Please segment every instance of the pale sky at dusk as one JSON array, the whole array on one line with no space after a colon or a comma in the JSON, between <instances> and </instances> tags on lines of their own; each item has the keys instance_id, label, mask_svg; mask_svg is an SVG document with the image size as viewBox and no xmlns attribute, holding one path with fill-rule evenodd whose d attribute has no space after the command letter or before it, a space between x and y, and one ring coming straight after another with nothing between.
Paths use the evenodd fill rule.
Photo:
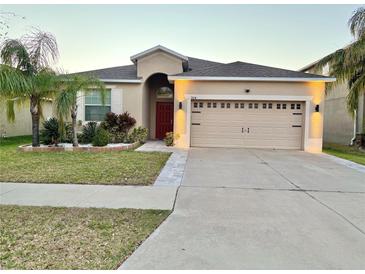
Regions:
<instances>
[{"instance_id":1,"label":"pale sky at dusk","mask_svg":"<svg viewBox=\"0 0 365 274\"><path fill-rule=\"evenodd\" d=\"M159 44L188 56L224 62L242 61L291 69L298 69L349 43L352 39L346 23L353 11L360 5L0 5L0 10L12 12L27 18L23 20L12 20L10 38L16 38L30 30L32 26L51 32L56 36L60 51L60 59L57 66L69 72L132 64L129 56Z\"/></svg>"}]
</instances>

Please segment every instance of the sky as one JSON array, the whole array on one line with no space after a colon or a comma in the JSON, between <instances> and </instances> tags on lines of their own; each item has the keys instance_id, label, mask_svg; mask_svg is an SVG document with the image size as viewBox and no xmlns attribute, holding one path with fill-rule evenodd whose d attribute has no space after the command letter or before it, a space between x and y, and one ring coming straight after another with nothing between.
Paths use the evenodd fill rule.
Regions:
<instances>
[{"instance_id":1,"label":"sky","mask_svg":"<svg viewBox=\"0 0 365 274\"><path fill-rule=\"evenodd\" d=\"M73 72L131 64L130 56L159 44L178 52L184 55L226 63L240 61L272 66L296 70L346 45L352 41L347 22L353 12L360 5L0 5L0 11L13 12L20 16L11 19L9 37L17 38L35 28L55 34L61 56L56 66L66 72ZM25 15L25 20L19 17Z\"/></svg>"}]
</instances>

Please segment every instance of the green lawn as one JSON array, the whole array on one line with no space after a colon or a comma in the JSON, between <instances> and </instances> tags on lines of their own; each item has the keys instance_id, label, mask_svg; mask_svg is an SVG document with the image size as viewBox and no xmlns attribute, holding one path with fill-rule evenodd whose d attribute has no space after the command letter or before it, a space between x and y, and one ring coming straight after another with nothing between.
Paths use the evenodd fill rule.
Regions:
<instances>
[{"instance_id":1,"label":"green lawn","mask_svg":"<svg viewBox=\"0 0 365 274\"><path fill-rule=\"evenodd\" d=\"M18 146L24 144L31 143L31 138L28 136L0 139L0 181L9 182L60 183L95 184L143 185L152 184L169 157L170 153L151 152L147 153L131 151L97 152L99 153L81 152L20 152L16 150Z\"/></svg>"},{"instance_id":2,"label":"green lawn","mask_svg":"<svg viewBox=\"0 0 365 274\"><path fill-rule=\"evenodd\" d=\"M346 146L342 145L334 144L325 144L323 150L323 152L345 159L355 162L359 164L365 165L365 152L362 151L355 147Z\"/></svg>"},{"instance_id":3,"label":"green lawn","mask_svg":"<svg viewBox=\"0 0 365 274\"><path fill-rule=\"evenodd\" d=\"M122 209L72 208L37 207L21 206L0 206L0 269L116 269L168 215L170 211L152 210Z\"/></svg>"}]
</instances>

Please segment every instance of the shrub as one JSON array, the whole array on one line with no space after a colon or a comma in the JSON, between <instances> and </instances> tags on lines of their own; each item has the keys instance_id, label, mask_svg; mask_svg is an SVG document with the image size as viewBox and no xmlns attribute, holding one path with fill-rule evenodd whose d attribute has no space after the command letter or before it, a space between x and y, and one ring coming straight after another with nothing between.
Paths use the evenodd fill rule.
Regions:
<instances>
[{"instance_id":1,"label":"shrub","mask_svg":"<svg viewBox=\"0 0 365 274\"><path fill-rule=\"evenodd\" d=\"M109 140L109 135L107 131L103 128L99 126L96 130L95 135L93 138L92 143L93 146L105 146L108 144Z\"/></svg>"},{"instance_id":2,"label":"shrub","mask_svg":"<svg viewBox=\"0 0 365 274\"><path fill-rule=\"evenodd\" d=\"M59 130L59 123L57 119L55 118L51 118L46 120L43 122L43 128L41 131L41 138L44 144L49 145L57 145L60 141L61 136Z\"/></svg>"},{"instance_id":3,"label":"shrub","mask_svg":"<svg viewBox=\"0 0 365 274\"><path fill-rule=\"evenodd\" d=\"M73 135L72 124L70 123L65 123L64 128L64 133L62 137L61 136L61 141L64 142L68 143L72 143L73 139Z\"/></svg>"},{"instance_id":4,"label":"shrub","mask_svg":"<svg viewBox=\"0 0 365 274\"><path fill-rule=\"evenodd\" d=\"M167 147L168 146L173 146L174 144L174 140L179 138L179 135L177 134L173 135L175 134L172 132L167 132L165 138L164 137L164 141Z\"/></svg>"},{"instance_id":5,"label":"shrub","mask_svg":"<svg viewBox=\"0 0 365 274\"><path fill-rule=\"evenodd\" d=\"M97 124L96 122L88 122L87 124L83 126L82 130L82 134L80 140L81 143L90 143L92 142L95 135L96 134Z\"/></svg>"},{"instance_id":6,"label":"shrub","mask_svg":"<svg viewBox=\"0 0 365 274\"><path fill-rule=\"evenodd\" d=\"M131 143L138 142L142 144L146 142L147 137L148 133L148 131L147 129L142 127L137 127L139 128L134 128L130 134L128 136L127 142Z\"/></svg>"},{"instance_id":7,"label":"shrub","mask_svg":"<svg viewBox=\"0 0 365 274\"><path fill-rule=\"evenodd\" d=\"M119 115L112 112L110 112L106 114L105 120L101 123L101 127L108 131L110 134L110 141L114 143L123 142L127 141L127 136L130 129L135 125L136 121L128 112L125 112Z\"/></svg>"}]
</instances>

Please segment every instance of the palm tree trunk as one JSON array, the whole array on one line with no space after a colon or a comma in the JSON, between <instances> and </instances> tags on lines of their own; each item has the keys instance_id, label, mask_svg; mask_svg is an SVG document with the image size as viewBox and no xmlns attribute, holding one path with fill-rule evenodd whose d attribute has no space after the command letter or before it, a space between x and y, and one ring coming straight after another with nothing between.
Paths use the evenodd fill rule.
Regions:
<instances>
[{"instance_id":1,"label":"palm tree trunk","mask_svg":"<svg viewBox=\"0 0 365 274\"><path fill-rule=\"evenodd\" d=\"M77 129L77 124L76 120L77 116L77 104L76 107L75 105L71 111L72 125L73 141L73 147L78 147Z\"/></svg>"},{"instance_id":2,"label":"palm tree trunk","mask_svg":"<svg viewBox=\"0 0 365 274\"><path fill-rule=\"evenodd\" d=\"M30 99L30 111L32 119L32 146L34 147L38 147L40 146L39 129L39 115L37 106L37 102L36 98L32 97Z\"/></svg>"}]
</instances>

